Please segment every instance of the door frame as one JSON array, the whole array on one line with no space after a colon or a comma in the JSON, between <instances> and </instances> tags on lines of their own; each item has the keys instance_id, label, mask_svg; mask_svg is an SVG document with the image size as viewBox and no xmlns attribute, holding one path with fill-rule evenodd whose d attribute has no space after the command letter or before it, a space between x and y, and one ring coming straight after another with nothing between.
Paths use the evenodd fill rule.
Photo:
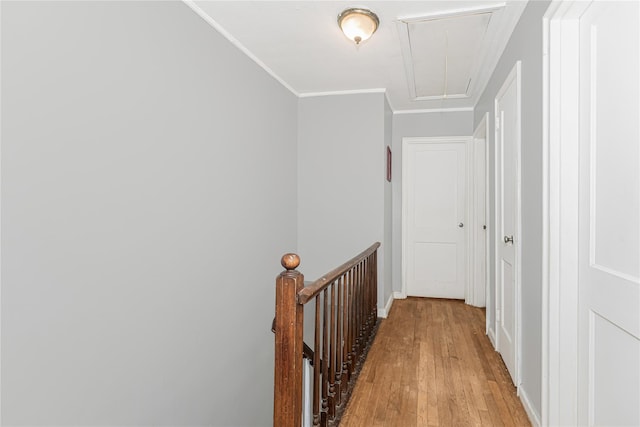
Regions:
<instances>
[{"instance_id":1,"label":"door frame","mask_svg":"<svg viewBox=\"0 0 640 427\"><path fill-rule=\"evenodd\" d=\"M494 100L494 121L499 117L498 106L498 101L507 89L510 83L515 80L517 96L517 123L515 147L516 159L516 207L515 236L513 244L515 248L514 266L515 272L514 277L515 305L514 309L515 317L515 326L514 349L515 361L514 384L519 395L519 388L521 381L521 286L521 238L522 234L521 213L521 121L522 104L521 61L517 61L504 81ZM494 139L495 143L494 156L494 183L495 205L494 232L495 237L494 246L495 275L496 279L495 287L494 316L495 340L496 350L500 349L500 335L498 331L498 318L497 313L499 305L498 276L500 271L499 246L503 241L500 224L502 219L501 203L500 199L502 174L500 170L500 157L502 153L502 146L503 142L499 135L504 125L500 122L500 126L494 126Z\"/></svg>"},{"instance_id":2,"label":"door frame","mask_svg":"<svg viewBox=\"0 0 640 427\"><path fill-rule=\"evenodd\" d=\"M542 396L541 420L543 425L576 425L578 421L577 397L578 393L578 268L579 124L579 67L580 17L593 1L580 2L553 0L543 18L543 244L542 318Z\"/></svg>"},{"instance_id":3,"label":"door frame","mask_svg":"<svg viewBox=\"0 0 640 427\"><path fill-rule=\"evenodd\" d=\"M471 198L472 202L476 202L475 198L477 189L475 184L481 179L484 183L484 188L485 192L484 197L485 215L484 224L477 223L477 215L475 203L472 203L472 214L470 224L473 236L470 240L470 246L473 250L470 260L470 271L473 272L471 289L473 294L469 296L467 303L476 306L484 307L490 302L488 298L489 294L490 247L489 230L490 211L489 186L489 113L485 113L475 130L473 136L473 143L471 146L471 155L474 161L470 166L473 171L473 177L470 177L469 186L474 190ZM487 227L485 237L485 269L484 286L481 286L476 282L477 278L475 274L478 262L476 257L478 247L476 239L477 231L484 225ZM484 139L485 143L484 162L484 176L478 176L478 172L475 168L477 154L475 144L476 139ZM489 323L487 320L485 333L487 333L489 327Z\"/></svg>"},{"instance_id":4,"label":"door frame","mask_svg":"<svg viewBox=\"0 0 640 427\"><path fill-rule=\"evenodd\" d=\"M407 256L408 252L407 248L408 242L408 203L409 181L408 173L409 147L412 144L430 144L453 143L464 143L465 151L465 163L467 178L469 175L469 147L473 142L473 137L469 136L453 136L449 137L402 137L402 210L401 214L402 222L402 234L401 281L401 294L405 299L407 295ZM468 227L465 228L466 236L466 251L464 263L466 267L465 276L465 300L470 291L469 288L469 263L470 243ZM465 223L471 214L470 209L469 196L471 192L467 188L467 205L465 211Z\"/></svg>"}]
</instances>

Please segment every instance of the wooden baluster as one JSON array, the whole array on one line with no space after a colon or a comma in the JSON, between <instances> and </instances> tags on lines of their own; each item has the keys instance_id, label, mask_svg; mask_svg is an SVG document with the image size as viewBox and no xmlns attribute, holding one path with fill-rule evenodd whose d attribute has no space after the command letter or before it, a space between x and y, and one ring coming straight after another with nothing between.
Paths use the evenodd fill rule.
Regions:
<instances>
[{"instance_id":1,"label":"wooden baluster","mask_svg":"<svg viewBox=\"0 0 640 427\"><path fill-rule=\"evenodd\" d=\"M360 358L362 363L364 359L364 351L366 347L367 341L367 319L368 315L367 310L367 294L368 296L367 287L367 265L366 260L363 260L361 265L362 273L362 295L361 318L361 345Z\"/></svg>"},{"instance_id":2,"label":"wooden baluster","mask_svg":"<svg viewBox=\"0 0 640 427\"><path fill-rule=\"evenodd\" d=\"M359 288L360 276L357 264L353 269L353 274L354 278L353 283L353 339L352 347L353 357L353 362L354 368L358 361L358 343L360 343L360 295Z\"/></svg>"},{"instance_id":3,"label":"wooden baluster","mask_svg":"<svg viewBox=\"0 0 640 427\"><path fill-rule=\"evenodd\" d=\"M357 317L359 304L358 285L358 271L356 266L353 272L354 276L353 289L353 295L354 299L353 303L353 315L354 319L353 324L352 352L352 363L353 361L352 371L355 371L358 363L357 351L358 347L359 339L358 341L359 335L358 330L359 330Z\"/></svg>"},{"instance_id":4,"label":"wooden baluster","mask_svg":"<svg viewBox=\"0 0 640 427\"><path fill-rule=\"evenodd\" d=\"M358 321L357 317L359 301L358 292L358 276L357 265L352 271L353 278L352 289L353 296L352 313L353 318L352 325L352 365L351 370L353 374L357 366L358 358L357 360L358 334Z\"/></svg>"},{"instance_id":5,"label":"wooden baluster","mask_svg":"<svg viewBox=\"0 0 640 427\"><path fill-rule=\"evenodd\" d=\"M358 363L360 363L360 356L362 353L363 341L362 343L363 333L362 329L363 325L363 321L362 317L363 309L363 270L363 264L362 262L358 264L358 311L357 315L358 327L358 338L357 342L358 344L357 349L358 359Z\"/></svg>"},{"instance_id":6,"label":"wooden baluster","mask_svg":"<svg viewBox=\"0 0 640 427\"><path fill-rule=\"evenodd\" d=\"M285 270L276 279L276 307L275 330L275 358L274 381L274 410L273 419L274 425L285 427L300 427L302 411L302 383L303 361L302 355L303 341L303 306L297 303L297 294L304 286L304 276L299 272L295 270L300 264L300 258L295 254L285 254L280 261Z\"/></svg>"},{"instance_id":7,"label":"wooden baluster","mask_svg":"<svg viewBox=\"0 0 640 427\"><path fill-rule=\"evenodd\" d=\"M341 382L343 366L343 343L342 314L343 302L342 298L344 282L344 275L337 279L337 296L336 319L336 348L335 371L335 404L339 407L342 403L342 395Z\"/></svg>"},{"instance_id":8,"label":"wooden baluster","mask_svg":"<svg viewBox=\"0 0 640 427\"><path fill-rule=\"evenodd\" d=\"M319 392L320 388L320 376L321 372L320 369L322 363L320 359L321 355L320 348L320 312L321 308L320 301L320 294L315 299L315 313L314 336L314 365L313 388L313 426L320 426L320 396Z\"/></svg>"},{"instance_id":9,"label":"wooden baluster","mask_svg":"<svg viewBox=\"0 0 640 427\"><path fill-rule=\"evenodd\" d=\"M321 426L325 427L327 424L328 396L328 368L329 362L328 329L328 292L326 287L323 292L323 304L322 349L323 354L322 373L322 393Z\"/></svg>"},{"instance_id":10,"label":"wooden baluster","mask_svg":"<svg viewBox=\"0 0 640 427\"><path fill-rule=\"evenodd\" d=\"M374 320L377 321L377 304L378 288L377 284L378 278L377 259L377 251L375 251L371 256L373 260L373 276L374 284L373 282L374 296L374 301L373 305L374 309Z\"/></svg>"},{"instance_id":11,"label":"wooden baluster","mask_svg":"<svg viewBox=\"0 0 640 427\"><path fill-rule=\"evenodd\" d=\"M368 342L370 329L371 325L370 308L371 291L370 282L370 265L367 258L363 260L364 266L364 303L363 314L364 320L363 333L363 337L364 349L366 350ZM364 362L365 353L363 350L363 360Z\"/></svg>"},{"instance_id":12,"label":"wooden baluster","mask_svg":"<svg viewBox=\"0 0 640 427\"><path fill-rule=\"evenodd\" d=\"M361 283L360 287L361 291L360 293L361 297L360 314L360 350L359 354L361 360L364 349L366 344L365 336L366 320L365 312L366 310L366 266L363 260L360 265L361 273Z\"/></svg>"},{"instance_id":13,"label":"wooden baluster","mask_svg":"<svg viewBox=\"0 0 640 427\"><path fill-rule=\"evenodd\" d=\"M352 374L353 374L355 364L354 355L354 319L354 308L355 308L353 291L354 287L354 273L352 268L349 273L349 282L348 291L349 295L348 300L348 338L348 362L349 382L351 388L351 383L353 378Z\"/></svg>"},{"instance_id":14,"label":"wooden baluster","mask_svg":"<svg viewBox=\"0 0 640 427\"><path fill-rule=\"evenodd\" d=\"M349 327L348 296L349 276L347 271L343 276L343 305L342 309L343 317L343 322L342 326L343 330L342 359L343 366L341 382L344 386L345 392L348 388L349 376L349 366L348 362L349 346Z\"/></svg>"},{"instance_id":15,"label":"wooden baluster","mask_svg":"<svg viewBox=\"0 0 640 427\"><path fill-rule=\"evenodd\" d=\"M369 336L373 330L376 320L374 316L375 310L375 305L374 301L376 300L375 279L374 270L374 263L373 259L369 258L369 281L369 304L368 313L370 321Z\"/></svg>"},{"instance_id":16,"label":"wooden baluster","mask_svg":"<svg viewBox=\"0 0 640 427\"><path fill-rule=\"evenodd\" d=\"M356 265L351 270L351 321L350 319L351 327L351 356L350 379L349 378L350 387L353 387L354 383L354 375L358 361L357 355L358 337L358 270Z\"/></svg>"},{"instance_id":17,"label":"wooden baluster","mask_svg":"<svg viewBox=\"0 0 640 427\"><path fill-rule=\"evenodd\" d=\"M365 287L364 296L365 300L364 307L364 316L365 320L364 335L365 348L369 341L369 337L373 323L371 317L371 285L374 285L371 281L371 260L368 258L364 260L366 264L364 276L364 283Z\"/></svg>"},{"instance_id":18,"label":"wooden baluster","mask_svg":"<svg viewBox=\"0 0 640 427\"><path fill-rule=\"evenodd\" d=\"M365 258L362 262L363 277L362 286L362 295L363 293L362 302L363 300L361 313L362 319L362 324L361 328L362 334L362 349L361 354L364 355L364 349L366 348L367 340L367 333L369 321L368 312L368 298L369 294L368 279L368 264Z\"/></svg>"},{"instance_id":19,"label":"wooden baluster","mask_svg":"<svg viewBox=\"0 0 640 427\"><path fill-rule=\"evenodd\" d=\"M367 273L368 267L365 258L362 262L362 302L361 317L362 321L361 330L361 358L363 361L364 349L366 348L367 340L368 314L367 309L368 303L367 305L368 292Z\"/></svg>"},{"instance_id":20,"label":"wooden baluster","mask_svg":"<svg viewBox=\"0 0 640 427\"><path fill-rule=\"evenodd\" d=\"M328 407L328 417L331 421L335 419L336 397L336 356L337 351L336 332L336 281L330 287L330 318L329 359L330 360L329 367L329 375L328 382L329 380Z\"/></svg>"},{"instance_id":21,"label":"wooden baluster","mask_svg":"<svg viewBox=\"0 0 640 427\"><path fill-rule=\"evenodd\" d=\"M367 258L366 263L367 261L367 275L366 273L367 278L366 283L367 281L367 302L366 313L367 319L366 340L368 343L368 338L372 329L373 325L372 312L372 287L373 281L372 283L371 267L372 267L370 259Z\"/></svg>"},{"instance_id":22,"label":"wooden baluster","mask_svg":"<svg viewBox=\"0 0 640 427\"><path fill-rule=\"evenodd\" d=\"M364 305L363 314L364 318L363 333L363 339L364 347L362 355L362 359L364 362L365 352L368 343L372 324L371 319L371 312L370 307L371 299L370 264L368 259L363 260L364 266L364 277L363 281L364 291Z\"/></svg>"}]
</instances>

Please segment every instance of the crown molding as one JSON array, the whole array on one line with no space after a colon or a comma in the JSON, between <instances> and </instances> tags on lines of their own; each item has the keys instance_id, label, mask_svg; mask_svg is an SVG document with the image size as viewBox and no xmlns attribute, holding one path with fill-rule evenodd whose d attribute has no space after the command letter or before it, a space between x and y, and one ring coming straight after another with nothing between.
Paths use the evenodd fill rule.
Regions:
<instances>
[{"instance_id":1,"label":"crown molding","mask_svg":"<svg viewBox=\"0 0 640 427\"><path fill-rule=\"evenodd\" d=\"M386 93L386 88L373 88L371 89L348 90L338 91L312 92L300 93L298 97L302 98L328 96L352 95L357 94L382 93Z\"/></svg>"},{"instance_id":2,"label":"crown molding","mask_svg":"<svg viewBox=\"0 0 640 427\"><path fill-rule=\"evenodd\" d=\"M394 111L394 115L401 114L415 114L430 113L453 112L465 112L474 111L474 107L457 107L453 108L443 108L425 109L403 110L398 110Z\"/></svg>"},{"instance_id":3,"label":"crown molding","mask_svg":"<svg viewBox=\"0 0 640 427\"><path fill-rule=\"evenodd\" d=\"M283 86L293 94L298 97L301 95L287 83L263 62L258 58L238 40L235 38L196 4L194 0L182 0L185 4L216 30L221 35L253 61Z\"/></svg>"}]
</instances>

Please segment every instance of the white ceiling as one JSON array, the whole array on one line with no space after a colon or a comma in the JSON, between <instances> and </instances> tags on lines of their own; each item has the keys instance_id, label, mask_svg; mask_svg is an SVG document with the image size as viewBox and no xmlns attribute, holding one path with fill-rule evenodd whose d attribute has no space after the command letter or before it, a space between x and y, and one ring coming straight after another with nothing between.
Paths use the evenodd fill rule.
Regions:
<instances>
[{"instance_id":1,"label":"white ceiling","mask_svg":"<svg viewBox=\"0 0 640 427\"><path fill-rule=\"evenodd\" d=\"M403 1L241 1L183 0L193 9L292 91L301 96L311 96L324 93L385 90L393 111L460 109L470 109L474 106L499 58L526 4L526 0L489 1L483 0ZM471 81L465 97L426 99L415 99L415 87L445 87L438 81L429 81L443 78L442 72L429 72L430 63L435 68L444 69L446 55L433 55L433 49L427 48L434 31L411 31L411 24L419 18L433 19L459 13L472 13L501 6L493 11L485 32L478 33L478 25L456 25L447 29L450 40L477 39L479 33L482 39L472 61L459 61L467 70L451 69L447 73L453 78L467 72ZM367 7L380 17L380 28L371 38L357 47L342 34L337 24L337 14L349 7ZM451 52L450 57L467 57L468 49ZM408 84L415 77L415 83Z\"/></svg>"}]
</instances>

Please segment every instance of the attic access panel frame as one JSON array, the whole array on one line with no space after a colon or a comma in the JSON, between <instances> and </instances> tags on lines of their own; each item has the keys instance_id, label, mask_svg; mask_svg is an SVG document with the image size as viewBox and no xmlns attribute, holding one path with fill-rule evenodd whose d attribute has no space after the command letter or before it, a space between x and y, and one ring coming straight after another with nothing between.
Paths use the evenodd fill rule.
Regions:
<instances>
[{"instance_id":1,"label":"attic access panel frame","mask_svg":"<svg viewBox=\"0 0 640 427\"><path fill-rule=\"evenodd\" d=\"M467 8L419 16L400 18L396 22L398 33L400 38L405 70L411 98L415 101L446 99L467 99L472 97L472 93L479 74L480 68L488 54L489 44L486 39L491 35L491 19L494 13L504 8L507 3L499 3L493 5L474 8ZM465 20L471 17L477 17L486 18L486 26L480 29L482 33L482 38L477 44L478 50L468 65L468 75L463 82L465 88L463 93L447 94L447 51L444 52L444 58L440 54L442 63L438 64L442 77L443 93L436 95L421 95L416 83L416 58L413 54L411 37L412 27L424 23L443 24L458 24ZM447 50L449 45L444 45Z\"/></svg>"}]
</instances>

